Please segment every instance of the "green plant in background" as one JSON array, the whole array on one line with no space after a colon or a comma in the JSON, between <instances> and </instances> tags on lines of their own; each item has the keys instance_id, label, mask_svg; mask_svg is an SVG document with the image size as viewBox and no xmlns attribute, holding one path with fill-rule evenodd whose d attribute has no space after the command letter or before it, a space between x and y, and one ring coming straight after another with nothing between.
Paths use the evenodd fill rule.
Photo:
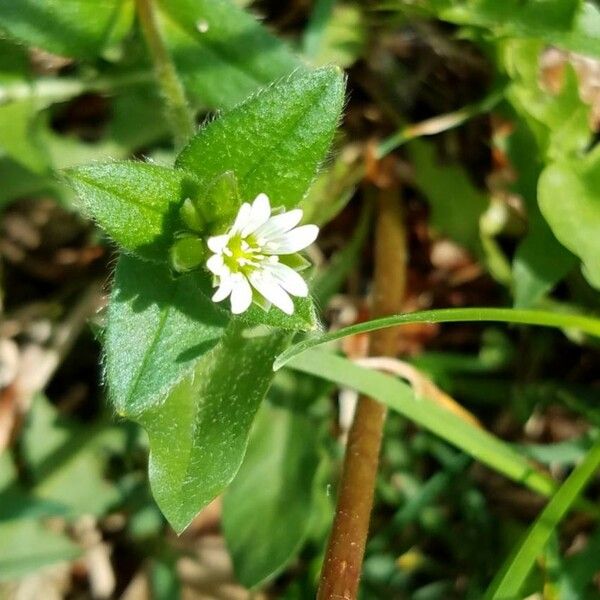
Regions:
<instances>
[{"instance_id":1,"label":"green plant in background","mask_svg":"<svg viewBox=\"0 0 600 600\"><path fill-rule=\"evenodd\" d=\"M368 521L340 542L335 525L325 552L333 510L327 490L338 478L339 451L330 434L332 387L351 388L390 409L376 501L391 506L390 531L377 530L368 546L362 595L375 598L414 593L415 599L452 597L442 568L407 548L393 556L411 537L410 524L441 537L445 517L436 503L457 481L456 508L489 524L489 509L465 470L473 460L549 500L529 532L515 534L495 548L494 565L475 569L464 597L515 598L542 588L570 589L572 570L600 568L590 551L579 564L563 563L556 541L562 519L575 507L597 528L598 507L583 496L600 463L596 430L600 421L588 387L583 395L558 381L535 389L535 373L514 384L505 375L516 342L499 337L478 355L426 352L411 362L453 395L507 405L526 418L551 395L587 419L591 431L570 446L517 446L439 402L437 387L417 388L319 345L404 324L491 322L558 328L581 347L597 347L600 321L596 316L600 278L599 151L577 73L568 65L555 94L540 86L539 61L549 45L600 59L600 13L594 3L577 0L440 0L382 3L369 12L353 2L316 1L297 54L236 3L226 0L28 1L0 1L0 207L22 197L49 194L96 223L119 250L102 334L106 388L111 407L126 423L103 414L92 428L65 420L42 395L34 398L17 456L0 455L0 540L0 580L11 580L48 563L75 558L81 549L67 534L46 528L39 518L107 514L117 506L133 513L128 533L134 544L148 544L157 598L176 594L175 552L165 540L162 517L181 535L203 508L224 492L222 524L238 581L248 587L270 584L301 552L310 566L283 592L288 599L313 596L320 564L335 564L337 546L357 547L359 568L338 576L347 598L355 597ZM410 185L429 204L431 228L466 248L497 283L505 308L451 308L390 315L323 334L321 310L357 266L371 222L371 207L361 212L351 241L323 267L303 254L322 228L343 210L361 179L377 180L365 165L345 162L344 151L330 152L347 97L343 70L369 51L369 29L401 27L432 18L456 26L457 35L484 50L494 77L487 96L463 109L408 126L392 101L396 131L375 146L377 161L404 145L414 168ZM514 125L508 136L494 141L517 174L503 185L523 203L518 211L475 185L461 163L440 164L433 144L419 138L448 131L492 110ZM111 95L111 115L99 139L87 140L59 133L51 124L55 106L86 93ZM62 55L69 73L36 77L30 69L27 46ZM109 466L148 451L149 498L140 465L109 482L104 478ZM562 484L542 466L549 455L551 464L578 464ZM421 479L418 462L430 454L441 466L433 478ZM538 557L554 558L559 574L532 572ZM388 485L388 470L406 472L405 489ZM419 568L442 579L417 590ZM383 201L378 202L377 244L387 243L382 228ZM405 423L417 424L424 433L413 444ZM328 576L325 567L319 598L331 598ZM540 347L561 335L535 332ZM73 494L78 480L85 477L90 486ZM220 110L198 127L199 114ZM341 503L349 475L346 468L341 478ZM568 598L588 597L583 584ZM146 430L146 442L129 420ZM386 76L387 61L374 61ZM392 25L375 23L381 13ZM551 296L559 284L567 291Z\"/></svg>"}]
</instances>

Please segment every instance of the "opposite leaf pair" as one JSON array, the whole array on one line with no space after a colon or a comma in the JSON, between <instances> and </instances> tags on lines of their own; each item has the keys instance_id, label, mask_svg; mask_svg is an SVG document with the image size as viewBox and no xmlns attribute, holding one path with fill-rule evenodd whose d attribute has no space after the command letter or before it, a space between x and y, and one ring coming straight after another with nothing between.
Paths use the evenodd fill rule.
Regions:
<instances>
[{"instance_id":1,"label":"opposite leaf pair","mask_svg":"<svg viewBox=\"0 0 600 600\"><path fill-rule=\"evenodd\" d=\"M300 72L252 97L243 104L204 126L177 157L174 168L129 161L77 168L67 173L85 208L125 252L117 264L105 335L106 373L110 396L117 412L140 423L148 433L151 448L149 473L153 494L165 516L177 531L182 531L201 508L222 491L234 477L242 461L253 419L273 377L272 361L290 342L290 333L251 328L260 324L290 331L314 329L317 321L311 299L295 296L292 316L274 306L267 312L254 304L236 318L211 301L211 281L207 271L200 269L175 276L172 266L173 246L185 236L205 239L225 235L210 242L214 255L223 257L210 262L217 275L219 297L228 291L227 261L229 272L254 266L244 261L256 262L278 282L277 301L283 308L291 308L280 292L292 295L306 291L294 274L306 263L293 254L316 237L316 228L296 228L300 216L295 208L303 198L327 152L339 120L344 100L344 77L338 68L325 68L310 72ZM218 197L215 186L233 173L239 190L238 205L220 201L211 206L208 199ZM254 200L262 193L289 212L273 216L263 199L253 208L241 208L242 200ZM266 296L275 301L274 291L259 283ZM196 207L201 206L202 219L190 220ZM241 217L234 235L232 225L241 210ZM290 268L281 275L283 264Z\"/></svg>"}]
</instances>

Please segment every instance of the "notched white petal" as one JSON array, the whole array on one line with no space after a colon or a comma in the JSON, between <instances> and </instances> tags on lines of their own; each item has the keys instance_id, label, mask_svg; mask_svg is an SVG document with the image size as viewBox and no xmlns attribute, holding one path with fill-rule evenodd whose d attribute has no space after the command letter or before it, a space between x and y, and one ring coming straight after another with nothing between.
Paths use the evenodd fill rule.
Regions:
<instances>
[{"instance_id":1,"label":"notched white petal","mask_svg":"<svg viewBox=\"0 0 600 600\"><path fill-rule=\"evenodd\" d=\"M231 310L233 314L240 314L246 311L250 306L252 302L252 291L249 283L245 276L244 276L239 273L232 277L234 280L230 299L231 303Z\"/></svg>"},{"instance_id":2,"label":"notched white petal","mask_svg":"<svg viewBox=\"0 0 600 600\"><path fill-rule=\"evenodd\" d=\"M270 265L264 269L271 273L273 277L288 293L298 297L307 297L309 292L308 287L305 281L298 273L288 266L283 264L277 264L273 265Z\"/></svg>"},{"instance_id":3,"label":"notched white petal","mask_svg":"<svg viewBox=\"0 0 600 600\"><path fill-rule=\"evenodd\" d=\"M250 274L250 282L255 289L270 302L288 315L292 315L294 311L294 304L290 297L282 287L278 284L276 280L267 273L259 271L256 271Z\"/></svg>"},{"instance_id":4,"label":"notched white petal","mask_svg":"<svg viewBox=\"0 0 600 600\"><path fill-rule=\"evenodd\" d=\"M221 278L220 284L215 293L213 294L212 299L215 302L220 302L225 299L231 294L233 287L233 277L227 277L225 278Z\"/></svg>"},{"instance_id":5,"label":"notched white petal","mask_svg":"<svg viewBox=\"0 0 600 600\"><path fill-rule=\"evenodd\" d=\"M315 241L319 232L319 228L315 225L304 225L294 229L287 233L277 238L269 240L265 245L265 252L272 254L289 254L297 252L307 247Z\"/></svg>"},{"instance_id":6,"label":"notched white petal","mask_svg":"<svg viewBox=\"0 0 600 600\"><path fill-rule=\"evenodd\" d=\"M250 218L251 210L251 205L247 203L243 203L240 208L237 215L233 225L229 233L230 236L240 232L243 228L247 226Z\"/></svg>"},{"instance_id":7,"label":"notched white petal","mask_svg":"<svg viewBox=\"0 0 600 600\"><path fill-rule=\"evenodd\" d=\"M206 261L206 266L213 274L222 276L224 274L228 274L229 270L224 263L223 258L221 254L214 254Z\"/></svg>"},{"instance_id":8,"label":"notched white petal","mask_svg":"<svg viewBox=\"0 0 600 600\"><path fill-rule=\"evenodd\" d=\"M272 237L277 237L289 231L297 225L301 221L303 213L302 209L292 209L294 210L277 215L271 217L264 225L257 229L255 233L256 237L267 241Z\"/></svg>"},{"instance_id":9,"label":"notched white petal","mask_svg":"<svg viewBox=\"0 0 600 600\"><path fill-rule=\"evenodd\" d=\"M253 233L268 221L271 214L271 209L268 197L266 194L262 193L257 196L252 205L248 222L241 231L242 237L245 237Z\"/></svg>"},{"instance_id":10,"label":"notched white petal","mask_svg":"<svg viewBox=\"0 0 600 600\"><path fill-rule=\"evenodd\" d=\"M229 240L229 235L224 234L224 235L213 236L208 238L207 243L208 248L213 252L217 254L221 253L227 244Z\"/></svg>"}]
</instances>

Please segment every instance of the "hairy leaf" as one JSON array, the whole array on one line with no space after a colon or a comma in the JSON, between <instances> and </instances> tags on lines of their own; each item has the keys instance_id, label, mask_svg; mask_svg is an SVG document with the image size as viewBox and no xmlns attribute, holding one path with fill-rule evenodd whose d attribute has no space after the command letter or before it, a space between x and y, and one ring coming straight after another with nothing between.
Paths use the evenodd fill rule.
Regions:
<instances>
[{"instance_id":1,"label":"hairy leaf","mask_svg":"<svg viewBox=\"0 0 600 600\"><path fill-rule=\"evenodd\" d=\"M252 200L262 191L270 197L272 206L294 207L302 199L326 154L339 120L344 98L344 77L338 68L323 68L310 73L299 72L279 83L262 91L220 118L205 125L177 158L176 165L191 172L203 183L208 183L226 171L232 171L237 178L242 201Z\"/></svg>"},{"instance_id":2,"label":"hairy leaf","mask_svg":"<svg viewBox=\"0 0 600 600\"><path fill-rule=\"evenodd\" d=\"M133 257L122 255L117 266L108 314L105 342L107 376L111 398L117 411L123 415L134 414L160 401L177 382L193 369L197 360L218 342L229 319L207 296L209 285L208 277L196 272L174 278L167 266L145 262Z\"/></svg>"},{"instance_id":3,"label":"hairy leaf","mask_svg":"<svg viewBox=\"0 0 600 600\"><path fill-rule=\"evenodd\" d=\"M126 250L133 252L144 259L164 262L168 261L174 234L181 225L177 209L185 198L195 193L197 188L192 177L183 172L152 164L129 161L111 163L79 167L66 171L67 178L79 196L83 207L114 240Z\"/></svg>"}]
</instances>

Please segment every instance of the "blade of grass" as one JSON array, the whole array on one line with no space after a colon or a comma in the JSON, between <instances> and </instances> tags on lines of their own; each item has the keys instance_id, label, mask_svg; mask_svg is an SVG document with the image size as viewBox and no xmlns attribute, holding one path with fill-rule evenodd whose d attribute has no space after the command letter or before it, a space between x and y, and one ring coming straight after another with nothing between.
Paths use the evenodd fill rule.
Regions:
<instances>
[{"instance_id":1,"label":"blade of grass","mask_svg":"<svg viewBox=\"0 0 600 600\"><path fill-rule=\"evenodd\" d=\"M499 322L571 329L575 329L600 338L600 319L576 314L565 314L546 311L513 309L505 308L452 308L450 309L440 309L401 314L371 320L347 327L319 336L307 338L291 346L278 356L273 365L274 370L278 370L296 356L313 347L346 337L398 325L423 322L430 323L461 322Z\"/></svg>"},{"instance_id":2,"label":"blade of grass","mask_svg":"<svg viewBox=\"0 0 600 600\"><path fill-rule=\"evenodd\" d=\"M600 466L600 438L598 438L583 460L558 489L505 564L488 590L486 597L490 600L510 600L523 597L520 592L537 558L542 552L551 535L583 492L585 487Z\"/></svg>"},{"instance_id":3,"label":"blade of grass","mask_svg":"<svg viewBox=\"0 0 600 600\"><path fill-rule=\"evenodd\" d=\"M329 352L321 350L311 350L291 359L288 366L294 369L320 377L374 398L388 407L462 450L476 459L509 478L545 496L552 494L555 489L555 483L549 476L537 470L535 466L508 445L491 434L465 421L455 414L426 399L417 399L409 386L396 378L368 369L360 367L351 361Z\"/></svg>"}]
</instances>

